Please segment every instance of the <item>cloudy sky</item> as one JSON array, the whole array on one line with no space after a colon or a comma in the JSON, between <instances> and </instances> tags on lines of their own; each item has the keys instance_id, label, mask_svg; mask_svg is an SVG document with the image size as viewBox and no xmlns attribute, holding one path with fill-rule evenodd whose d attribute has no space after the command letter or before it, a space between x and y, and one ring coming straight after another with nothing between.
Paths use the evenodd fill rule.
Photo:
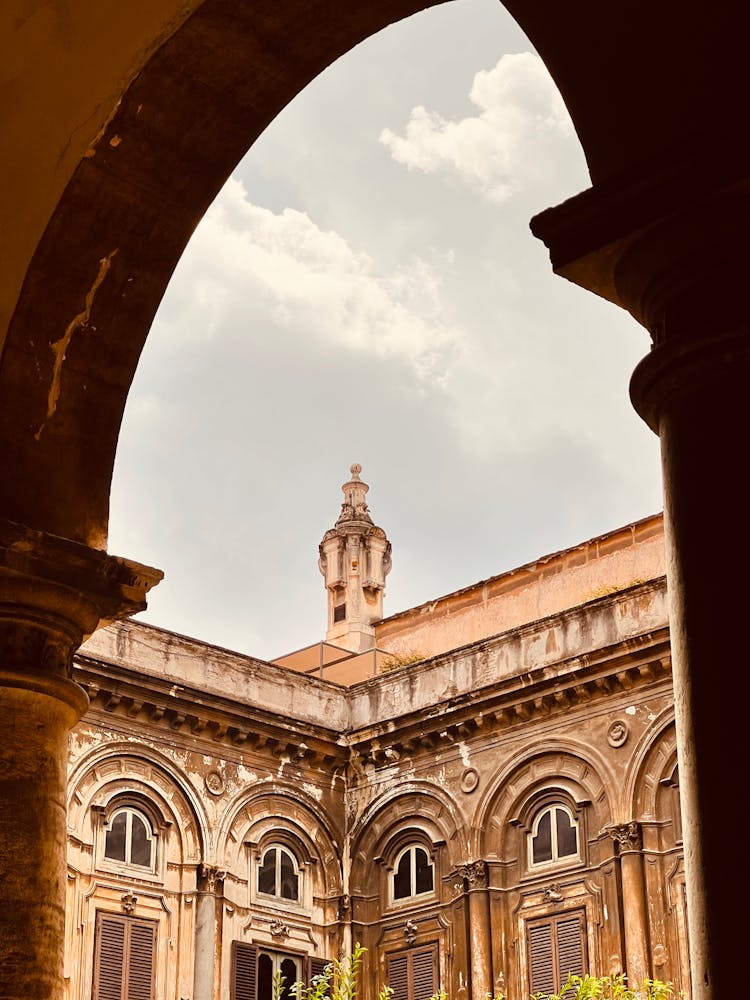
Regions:
<instances>
[{"instance_id":1,"label":"cloudy sky","mask_svg":"<svg viewBox=\"0 0 750 1000\"><path fill-rule=\"evenodd\" d=\"M350 463L361 462L373 516L394 543L385 613L396 612L660 510L658 443L632 410L626 389L633 367L648 349L648 335L627 315L551 274L546 250L528 231L530 216L589 186L583 155L561 99L530 43L496 0L460 0L423 13L383 31L334 64L280 114L242 161L197 230L175 274L153 327L126 409L113 485L110 551L161 567L167 578L152 594L145 621L269 659L324 638L325 596L317 565L317 542L336 519Z\"/></svg>"}]
</instances>

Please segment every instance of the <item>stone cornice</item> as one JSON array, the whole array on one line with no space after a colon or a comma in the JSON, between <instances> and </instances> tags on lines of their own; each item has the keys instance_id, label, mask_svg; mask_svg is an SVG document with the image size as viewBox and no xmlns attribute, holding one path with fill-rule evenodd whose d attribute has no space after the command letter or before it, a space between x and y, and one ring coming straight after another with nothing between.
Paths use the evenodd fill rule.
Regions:
<instances>
[{"instance_id":1,"label":"stone cornice","mask_svg":"<svg viewBox=\"0 0 750 1000\"><path fill-rule=\"evenodd\" d=\"M388 765L402 756L434 751L468 739L481 739L483 735L495 737L500 731L552 716L570 712L601 698L667 681L672 677L668 628L643 636L637 647L632 640L601 652L597 657L576 657L565 663L557 664L554 671L540 669L532 673L514 675L491 690L483 689L435 706L431 714L419 712L405 714L397 720L353 731L349 734L349 742L361 756L379 765Z\"/></svg>"},{"instance_id":2,"label":"stone cornice","mask_svg":"<svg viewBox=\"0 0 750 1000\"><path fill-rule=\"evenodd\" d=\"M163 679L138 674L79 654L74 663L74 678L89 695L91 713L103 713L118 716L130 726L137 720L175 735L179 734L200 740L205 745L216 743L246 751L258 751L294 761L301 768L345 762L347 754L339 733L257 708L185 686L179 687Z\"/></svg>"},{"instance_id":3,"label":"stone cornice","mask_svg":"<svg viewBox=\"0 0 750 1000\"><path fill-rule=\"evenodd\" d=\"M406 712L396 718L340 733L288 717L284 718L258 708L182 686L177 692L174 684L80 656L76 658L74 676L91 699L91 712L117 715L130 724L138 718L149 726L238 749L288 758L302 768L344 763L350 750L378 765L389 765L404 755L413 755L488 735L536 720L568 712L602 698L664 682L671 676L668 628L664 628L587 655L573 658L536 671L515 674L493 685L435 705L430 712Z\"/></svg>"}]
</instances>

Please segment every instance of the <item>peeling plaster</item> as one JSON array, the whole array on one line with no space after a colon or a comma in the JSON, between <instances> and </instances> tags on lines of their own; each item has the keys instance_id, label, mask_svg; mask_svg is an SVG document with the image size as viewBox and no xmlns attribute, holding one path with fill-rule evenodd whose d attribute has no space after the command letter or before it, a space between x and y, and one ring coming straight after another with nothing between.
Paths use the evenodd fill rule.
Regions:
<instances>
[{"instance_id":1,"label":"peeling plaster","mask_svg":"<svg viewBox=\"0 0 750 1000\"><path fill-rule=\"evenodd\" d=\"M322 789L312 783L303 782L302 787L303 791L304 791L317 802L321 801L323 793Z\"/></svg>"},{"instance_id":2,"label":"peeling plaster","mask_svg":"<svg viewBox=\"0 0 750 1000\"><path fill-rule=\"evenodd\" d=\"M38 442L45 427L56 411L61 389L61 380L62 368L70 343L75 332L88 324L96 293L106 277L111 265L112 260L117 253L119 248L115 248L105 257L101 258L97 275L84 300L84 309L75 316L68 325L62 337L50 345L55 360L48 395L46 416L35 435L35 440Z\"/></svg>"}]
</instances>

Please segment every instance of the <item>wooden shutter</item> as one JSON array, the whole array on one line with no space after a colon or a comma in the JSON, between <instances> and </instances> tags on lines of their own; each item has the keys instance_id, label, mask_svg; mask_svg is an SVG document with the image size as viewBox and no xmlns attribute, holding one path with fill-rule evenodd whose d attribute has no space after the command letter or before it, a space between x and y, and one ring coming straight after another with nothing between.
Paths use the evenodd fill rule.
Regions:
<instances>
[{"instance_id":1,"label":"wooden shutter","mask_svg":"<svg viewBox=\"0 0 750 1000\"><path fill-rule=\"evenodd\" d=\"M389 956L387 964L387 974L388 984L393 991L392 1000L410 1000L409 995L409 968L408 957L406 953L400 953L400 954Z\"/></svg>"},{"instance_id":2,"label":"wooden shutter","mask_svg":"<svg viewBox=\"0 0 750 1000\"><path fill-rule=\"evenodd\" d=\"M308 984L311 984L314 977L320 975L324 974L326 969L330 963L329 959L314 956L309 958L308 963L308 971L307 978Z\"/></svg>"},{"instance_id":3,"label":"wooden shutter","mask_svg":"<svg viewBox=\"0 0 750 1000\"><path fill-rule=\"evenodd\" d=\"M436 994L438 990L437 946L431 946L409 953L412 960L412 987L410 1000L428 1000Z\"/></svg>"},{"instance_id":4,"label":"wooden shutter","mask_svg":"<svg viewBox=\"0 0 750 1000\"><path fill-rule=\"evenodd\" d=\"M151 921L115 914L108 914L100 912L97 916L93 992L93 1000L153 1000L156 944L156 924Z\"/></svg>"},{"instance_id":5,"label":"wooden shutter","mask_svg":"<svg viewBox=\"0 0 750 1000\"><path fill-rule=\"evenodd\" d=\"M438 963L438 946L434 944L388 956L387 966L388 972L388 984L393 991L393 1000L429 1000L438 992L439 986Z\"/></svg>"},{"instance_id":6,"label":"wooden shutter","mask_svg":"<svg viewBox=\"0 0 750 1000\"><path fill-rule=\"evenodd\" d=\"M586 961L585 938L585 916L583 910L531 922L528 926L527 936L530 976L530 993L549 994L559 992L570 974L579 975L584 974Z\"/></svg>"},{"instance_id":7,"label":"wooden shutter","mask_svg":"<svg viewBox=\"0 0 750 1000\"><path fill-rule=\"evenodd\" d=\"M234 941L232 945L231 994L232 1000L256 1000L257 994L257 946L238 941Z\"/></svg>"}]
</instances>

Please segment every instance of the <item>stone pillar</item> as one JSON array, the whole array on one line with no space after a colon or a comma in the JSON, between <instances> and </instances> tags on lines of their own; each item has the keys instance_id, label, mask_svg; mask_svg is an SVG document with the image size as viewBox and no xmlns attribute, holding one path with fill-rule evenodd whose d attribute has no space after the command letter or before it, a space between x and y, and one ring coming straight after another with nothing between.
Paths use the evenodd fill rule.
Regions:
<instances>
[{"instance_id":1,"label":"stone pillar","mask_svg":"<svg viewBox=\"0 0 750 1000\"><path fill-rule=\"evenodd\" d=\"M643 865L641 827L636 821L612 827L610 832L616 847L620 868L625 945L624 967L629 983L633 988L645 978L650 976L649 919Z\"/></svg>"},{"instance_id":2,"label":"stone pillar","mask_svg":"<svg viewBox=\"0 0 750 1000\"><path fill-rule=\"evenodd\" d=\"M468 886L469 924L470 939L468 945L470 961L471 987L471 1000L482 1000L493 991L491 938L490 929L490 914L487 865L485 861L479 860L458 866L458 872L466 881Z\"/></svg>"},{"instance_id":3,"label":"stone pillar","mask_svg":"<svg viewBox=\"0 0 750 1000\"><path fill-rule=\"evenodd\" d=\"M145 607L144 593L162 576L156 571L117 559L77 543L44 534L7 521L0 521L0 896L0 997L6 1000L59 1000L63 989L62 969L65 911L67 734L88 706L85 694L71 679L73 654L80 644L102 621L127 616Z\"/></svg>"},{"instance_id":4,"label":"stone pillar","mask_svg":"<svg viewBox=\"0 0 750 1000\"><path fill-rule=\"evenodd\" d=\"M738 690L746 672L742 627L747 615L747 580L750 552L746 479L750 449L750 328L747 289L747 246L750 233L750 197L745 136L728 132L715 141L696 135L691 143L582 194L532 220L532 230L548 244L556 272L628 309L651 333L654 347L632 375L631 396L636 410L661 439L671 639L686 876L693 1000L719 1000L736 992L735 965L744 948L744 926L726 903L726 893L736 882L736 857L726 819L746 781L748 765L747 710Z\"/></svg>"},{"instance_id":5,"label":"stone pillar","mask_svg":"<svg viewBox=\"0 0 750 1000\"><path fill-rule=\"evenodd\" d=\"M226 872L202 863L199 870L196 900L195 954L193 1000L213 1000L217 996L219 959L220 954L221 920L224 880Z\"/></svg>"}]
</instances>

